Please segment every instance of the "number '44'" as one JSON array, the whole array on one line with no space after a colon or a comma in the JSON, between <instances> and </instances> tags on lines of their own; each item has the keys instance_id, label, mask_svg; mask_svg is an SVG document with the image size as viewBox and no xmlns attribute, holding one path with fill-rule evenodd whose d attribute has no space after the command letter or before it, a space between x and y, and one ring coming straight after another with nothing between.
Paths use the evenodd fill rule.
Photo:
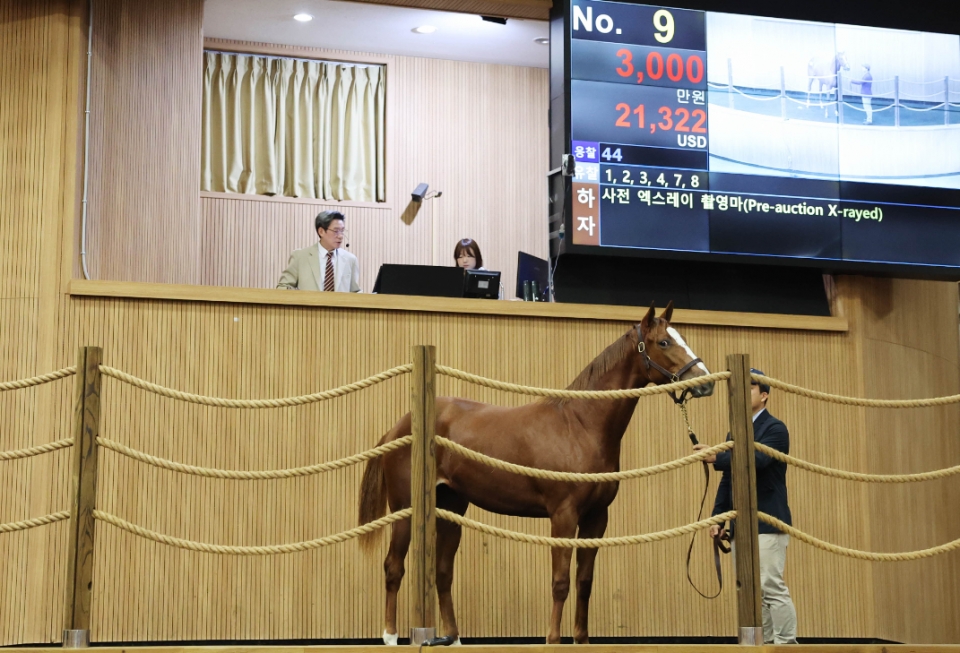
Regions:
<instances>
[{"instance_id":1,"label":"number '44'","mask_svg":"<svg viewBox=\"0 0 960 653\"><path fill-rule=\"evenodd\" d=\"M606 147L601 154L601 157L608 161L613 160L622 161L621 148L616 148L611 154L611 148Z\"/></svg>"}]
</instances>

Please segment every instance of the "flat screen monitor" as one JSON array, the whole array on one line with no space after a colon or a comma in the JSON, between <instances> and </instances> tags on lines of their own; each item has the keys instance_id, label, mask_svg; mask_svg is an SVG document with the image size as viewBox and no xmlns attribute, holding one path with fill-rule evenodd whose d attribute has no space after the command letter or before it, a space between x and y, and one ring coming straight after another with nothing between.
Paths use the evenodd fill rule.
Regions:
<instances>
[{"instance_id":1,"label":"flat screen monitor","mask_svg":"<svg viewBox=\"0 0 960 653\"><path fill-rule=\"evenodd\" d=\"M383 264L380 269L372 292L383 294L429 296L441 297L462 297L464 290L464 278L463 269L456 267L415 265Z\"/></svg>"},{"instance_id":2,"label":"flat screen monitor","mask_svg":"<svg viewBox=\"0 0 960 653\"><path fill-rule=\"evenodd\" d=\"M960 35L698 11L629 1L562 0L563 11L555 11L550 97L567 100L551 106L554 165L565 152L575 159L575 170L566 195L564 252L805 265L826 269L959 279L960 271Z\"/></svg>"},{"instance_id":3,"label":"flat screen monitor","mask_svg":"<svg viewBox=\"0 0 960 653\"><path fill-rule=\"evenodd\" d=\"M531 282L531 293L533 283L536 283L536 301L549 301L549 265L548 261L521 251L518 254L516 297L528 300L525 293L525 282Z\"/></svg>"},{"instance_id":4,"label":"flat screen monitor","mask_svg":"<svg viewBox=\"0 0 960 653\"><path fill-rule=\"evenodd\" d=\"M500 283L500 279L501 273L496 271L476 270L465 270L463 281L463 297L470 298L495 299L499 299Z\"/></svg>"}]
</instances>

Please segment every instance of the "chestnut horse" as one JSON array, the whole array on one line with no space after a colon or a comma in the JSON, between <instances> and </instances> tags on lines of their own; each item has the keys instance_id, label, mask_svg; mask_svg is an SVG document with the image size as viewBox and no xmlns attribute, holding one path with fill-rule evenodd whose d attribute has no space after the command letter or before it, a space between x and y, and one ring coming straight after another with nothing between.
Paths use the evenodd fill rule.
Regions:
<instances>
[{"instance_id":1,"label":"chestnut horse","mask_svg":"<svg viewBox=\"0 0 960 653\"><path fill-rule=\"evenodd\" d=\"M458 398L438 398L436 404L436 433L482 454L521 465L550 470L593 473L618 471L621 442L639 399L543 400L510 409ZM437 447L437 506L463 515L471 503L497 514L550 519L553 538L599 538L604 534L608 519L608 508L618 493L618 483L570 483L537 479L496 470ZM672 301L658 319L652 306L644 318L592 361L568 388L580 390L629 389L706 375L708 371L670 324ZM410 507L410 447L406 447L367 462L360 493L359 520L362 525L385 515L387 503L392 512ZM451 594L454 560L461 538L461 527L438 518L436 584L444 633L460 642ZM389 550L384 563L386 582L386 611L383 638L386 644L397 644L397 596L405 570L404 561L411 538L410 520L393 523ZM547 643L559 643L562 611L569 592L572 549L552 548L552 582L553 606ZM588 643L588 608L597 549L577 549L575 642ZM378 443L383 444L411 433L411 416L407 413ZM712 394L712 382L689 390L694 397ZM361 545L370 552L380 531L361 538Z\"/></svg>"}]
</instances>

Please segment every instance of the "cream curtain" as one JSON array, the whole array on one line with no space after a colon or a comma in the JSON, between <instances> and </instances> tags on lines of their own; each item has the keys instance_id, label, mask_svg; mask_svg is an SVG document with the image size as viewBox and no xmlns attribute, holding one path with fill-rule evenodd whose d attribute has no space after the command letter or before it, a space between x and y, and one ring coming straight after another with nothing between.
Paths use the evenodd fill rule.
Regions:
<instances>
[{"instance_id":1,"label":"cream curtain","mask_svg":"<svg viewBox=\"0 0 960 653\"><path fill-rule=\"evenodd\" d=\"M203 101L202 190L353 201L385 201L384 139L385 135L385 67L214 52L205 52Z\"/></svg>"}]
</instances>

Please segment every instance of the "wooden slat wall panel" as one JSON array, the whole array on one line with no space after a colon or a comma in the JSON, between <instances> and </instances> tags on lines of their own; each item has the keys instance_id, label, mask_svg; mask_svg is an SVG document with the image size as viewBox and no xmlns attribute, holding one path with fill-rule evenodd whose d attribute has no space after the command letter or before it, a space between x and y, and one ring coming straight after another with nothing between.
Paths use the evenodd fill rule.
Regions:
<instances>
[{"instance_id":1,"label":"wooden slat wall panel","mask_svg":"<svg viewBox=\"0 0 960 653\"><path fill-rule=\"evenodd\" d=\"M294 395L350 381L407 360L412 343L436 344L441 362L479 373L525 383L561 386L628 325L616 323L226 305L78 298L77 341L104 346L106 362L148 379L190 391L240 397ZM376 637L381 628L381 559L364 559L354 544L308 553L254 560L191 554L143 541L104 526L100 532L95 585L95 637L98 641ZM145 451L194 464L256 469L298 465L341 456L370 447L407 408L407 381L393 381L357 395L314 406L274 411L233 411L176 404L106 380L103 434ZM247 483L201 480L158 471L105 452L99 498L102 508L161 532L212 542L255 544L308 539L353 526L360 468L294 481ZM735 617L732 589L716 603L704 603L684 584L683 540L601 553L591 631L597 636L694 636L733 634ZM454 587L464 636L542 636L549 611L549 562L545 550L469 533L465 536ZM859 382L851 339L843 334L690 327L683 329L694 348L713 366L729 351L746 351L771 374L831 392L842 392ZM787 575L797 602L803 636L870 637L874 632L872 568L795 544L791 547ZM790 424L796 455L844 468L864 469L863 417L859 411L776 394L770 408ZM694 519L700 486L699 467L624 485L612 512L610 536L665 529ZM791 471L790 486L799 527L854 547L871 547L866 517L869 497L862 488ZM664 397L643 402L623 444L625 468L675 459L689 450L677 410ZM719 442L726 432L725 394L695 402L691 419L705 442ZM442 378L441 392L512 405L524 400ZM546 534L546 522L499 517L472 511L486 522ZM701 541L694 571L701 584L711 582L706 543ZM937 572L940 562L918 562L918 578ZM944 462L926 459L927 469ZM408 626L404 599L402 629ZM826 495L832 510L821 509Z\"/></svg>"},{"instance_id":2,"label":"wooden slat wall panel","mask_svg":"<svg viewBox=\"0 0 960 653\"><path fill-rule=\"evenodd\" d=\"M94 11L94 55L91 83L90 165L87 239L88 267L91 278L176 283L199 283L199 221L202 23L203 0L176 0L169 2L135 2L131 0L96 0Z\"/></svg>"},{"instance_id":3,"label":"wooden slat wall panel","mask_svg":"<svg viewBox=\"0 0 960 653\"><path fill-rule=\"evenodd\" d=\"M880 398L913 398L960 393L958 341L956 337L957 284L884 279L859 280L854 288L846 287L862 350L865 395ZM922 583L915 582L921 566L915 562L896 565L874 565L878 636L911 641L928 631L943 632L944 641L960 641L960 625L954 617L960 610L960 598L954 590L960 579L960 556L950 555L935 560L936 570ZM912 486L881 486L870 493L869 520L873 549L886 551L916 550L960 538L960 520L942 517L960 515L960 479L954 478ZM911 472L943 466L946 461L960 461L960 406L901 411L867 409L865 427L869 468L884 472Z\"/></svg>"},{"instance_id":4,"label":"wooden slat wall panel","mask_svg":"<svg viewBox=\"0 0 960 653\"><path fill-rule=\"evenodd\" d=\"M388 94L395 134L388 135L388 192L391 208L345 208L350 249L361 261L361 285L369 293L381 263L434 264L433 241L438 243L437 264L451 266L454 246L461 237L472 237L481 245L486 268L501 271L506 297L515 297L517 250L547 257L545 192L547 149L547 70L408 57L388 58ZM281 202L241 196L221 197L202 197L201 284L274 288L292 250L316 242L312 218L322 210L337 209L336 203ZM402 219L408 208L409 193L419 182L429 182L431 190L443 190L443 197L425 202L412 221ZM342 57L344 52L296 48L295 56ZM243 51L254 44L217 40L216 48ZM433 234L434 212L438 212L438 233ZM277 47L275 52L294 54L290 48Z\"/></svg>"},{"instance_id":5,"label":"wooden slat wall panel","mask_svg":"<svg viewBox=\"0 0 960 653\"><path fill-rule=\"evenodd\" d=\"M77 8L68 2L0 0L0 49L5 64L0 79L0 380L27 377L62 366L63 358L59 349L60 328L67 317L60 293L63 214L73 217L77 76L76 35L80 33ZM67 526L59 523L24 532L0 535L0 643L59 641L61 625L61 601L50 602L50 596L62 597ZM69 454L63 451L29 459L0 463L0 522L16 521L64 509L67 503L66 470ZM69 406L70 380L50 385L0 394L0 450L15 449L56 440L69 427L55 406Z\"/></svg>"}]
</instances>

